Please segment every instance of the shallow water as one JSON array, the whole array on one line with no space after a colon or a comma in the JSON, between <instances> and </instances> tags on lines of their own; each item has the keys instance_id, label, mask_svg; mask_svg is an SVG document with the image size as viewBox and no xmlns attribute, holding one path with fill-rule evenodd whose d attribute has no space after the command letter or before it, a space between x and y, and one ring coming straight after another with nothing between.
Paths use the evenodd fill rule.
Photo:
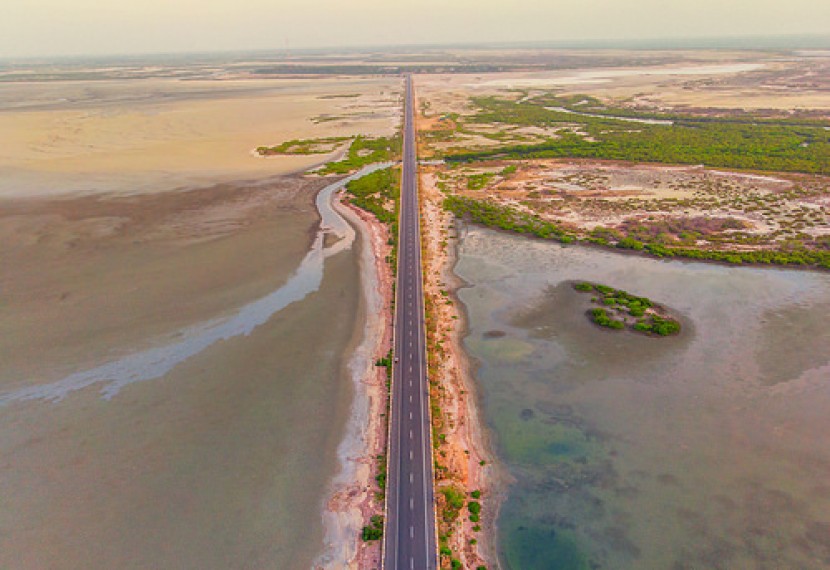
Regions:
<instances>
[{"instance_id":1,"label":"shallow water","mask_svg":"<svg viewBox=\"0 0 830 570\"><path fill-rule=\"evenodd\" d=\"M355 231L331 206L332 195L349 182L389 165L380 164L367 167L322 189L316 197L316 206L321 217L321 228L310 250L294 273L284 285L269 294L242 307L230 318L201 324L179 332L180 340L144 351L136 352L118 360L106 363L93 369L76 372L54 383L33 385L12 392L0 393L0 405L10 402L37 399L59 401L72 392L102 383L101 393L104 398L111 399L124 387L132 383L160 378L171 371L177 365L198 354L217 342L241 335L249 336L255 328L267 322L274 314L318 289L322 281L325 258L350 248L355 238ZM331 232L339 239L329 247L324 247L324 232Z\"/></svg>"},{"instance_id":2,"label":"shallow water","mask_svg":"<svg viewBox=\"0 0 830 570\"><path fill-rule=\"evenodd\" d=\"M509 569L650 568L830 568L830 376L830 275L825 273L732 267L650 259L580 247L566 247L472 227L460 247L457 273L471 285L459 292L471 319L465 347L478 363L477 377L486 421L493 434L498 453L515 479L498 520L498 545L503 564ZM606 284L654 299L679 315L684 326L678 338L654 338L597 328L585 318L586 297L573 291L567 281L583 279Z\"/></svg>"},{"instance_id":3,"label":"shallow water","mask_svg":"<svg viewBox=\"0 0 830 570\"><path fill-rule=\"evenodd\" d=\"M329 207L329 198L343 182L321 191L318 201L322 229L339 237L329 246L321 233L298 270L279 290L240 308L229 317L185 330L171 344L144 351L56 382L4 394L0 418L0 568L309 568L324 544L320 507L337 467L337 447L343 436L353 395L352 380L347 365L362 318L359 265L360 241L352 228ZM300 231L295 239L307 241L307 232Z\"/></svg>"}]
</instances>

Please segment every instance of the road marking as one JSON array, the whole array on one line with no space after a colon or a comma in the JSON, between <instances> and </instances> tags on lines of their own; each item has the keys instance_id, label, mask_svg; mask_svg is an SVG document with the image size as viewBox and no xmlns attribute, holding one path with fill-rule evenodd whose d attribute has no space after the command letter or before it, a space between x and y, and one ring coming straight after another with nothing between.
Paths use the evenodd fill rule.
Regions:
<instances>
[{"instance_id":1,"label":"road marking","mask_svg":"<svg viewBox=\"0 0 830 570\"><path fill-rule=\"evenodd\" d=\"M409 434L409 438L412 439L413 439L413 432L410 428Z\"/></svg>"},{"instance_id":2,"label":"road marking","mask_svg":"<svg viewBox=\"0 0 830 570\"><path fill-rule=\"evenodd\" d=\"M409 478L409 482L412 483L413 481L413 475L410 471Z\"/></svg>"},{"instance_id":3,"label":"road marking","mask_svg":"<svg viewBox=\"0 0 830 570\"><path fill-rule=\"evenodd\" d=\"M414 538L414 526L410 525L410 538Z\"/></svg>"}]
</instances>

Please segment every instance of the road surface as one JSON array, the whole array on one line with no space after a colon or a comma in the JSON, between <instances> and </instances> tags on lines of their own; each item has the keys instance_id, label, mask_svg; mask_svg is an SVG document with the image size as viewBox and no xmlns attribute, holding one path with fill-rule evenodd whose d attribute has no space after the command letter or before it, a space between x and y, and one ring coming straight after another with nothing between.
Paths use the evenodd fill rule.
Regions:
<instances>
[{"instance_id":1,"label":"road surface","mask_svg":"<svg viewBox=\"0 0 830 570\"><path fill-rule=\"evenodd\" d=\"M406 75L402 181L400 207L394 353L390 433L386 497L387 503L387 520L384 535L383 556L385 570L432 570L437 568L433 479L425 340L419 214L417 190L417 165L414 124L412 77Z\"/></svg>"}]
</instances>

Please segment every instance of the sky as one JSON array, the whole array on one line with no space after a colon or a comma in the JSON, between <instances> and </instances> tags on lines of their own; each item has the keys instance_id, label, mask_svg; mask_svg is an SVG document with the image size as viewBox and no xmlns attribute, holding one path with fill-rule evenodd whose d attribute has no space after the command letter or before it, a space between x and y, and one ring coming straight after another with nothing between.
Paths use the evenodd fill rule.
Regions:
<instances>
[{"instance_id":1,"label":"sky","mask_svg":"<svg viewBox=\"0 0 830 570\"><path fill-rule=\"evenodd\" d=\"M424 44L515 42L558 42L605 39L634 40L732 36L830 34L830 0L4 0L0 20L0 58L206 51Z\"/></svg>"}]
</instances>

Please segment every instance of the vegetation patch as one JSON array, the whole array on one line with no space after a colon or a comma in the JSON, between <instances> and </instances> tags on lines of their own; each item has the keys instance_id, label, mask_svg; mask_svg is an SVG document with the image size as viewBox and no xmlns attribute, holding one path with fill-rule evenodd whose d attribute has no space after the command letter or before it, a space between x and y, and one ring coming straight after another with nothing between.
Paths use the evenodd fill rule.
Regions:
<instances>
[{"instance_id":1,"label":"vegetation patch","mask_svg":"<svg viewBox=\"0 0 830 570\"><path fill-rule=\"evenodd\" d=\"M346 198L351 204L373 215L388 228L388 244L391 250L386 260L390 267L391 274L395 276L397 268L398 227L401 169L391 167L373 172L346 184L345 188ZM393 361L393 353L391 347L387 355L375 359L375 366L385 368L386 378L386 407L385 416L388 429ZM387 480L387 455L381 454L376 456L375 480L377 485L376 496L379 502L384 500ZM361 536L364 541L375 541L381 539L383 532L383 518L379 514L371 517L369 525L363 527ZM394 296L393 294L390 314L394 314Z\"/></svg>"},{"instance_id":2,"label":"vegetation patch","mask_svg":"<svg viewBox=\"0 0 830 570\"><path fill-rule=\"evenodd\" d=\"M376 541L383 537L383 517L380 515L373 515L370 520L370 525L364 526L362 530L362 539L365 541Z\"/></svg>"},{"instance_id":3,"label":"vegetation patch","mask_svg":"<svg viewBox=\"0 0 830 570\"><path fill-rule=\"evenodd\" d=\"M446 161L467 162L497 157L515 159L567 157L679 164L703 164L709 166L756 170L830 174L830 133L822 123L776 119L713 117L702 118L692 116L672 115L671 122L657 124L646 122L654 119L654 114L629 109L626 117L606 115L595 105L590 113L576 112L562 106L568 103L550 94L517 101L495 97L474 97L471 102L480 110L469 120L474 123L519 125L541 127L559 126L563 131L539 144L514 144L446 155ZM632 123L631 119L638 119L643 122ZM591 98L577 96L583 101Z\"/></svg>"},{"instance_id":4,"label":"vegetation patch","mask_svg":"<svg viewBox=\"0 0 830 570\"><path fill-rule=\"evenodd\" d=\"M347 183L345 187L350 203L372 214L381 222L389 225L390 235L397 236L397 206L400 189L400 169L390 168L378 170L360 178Z\"/></svg>"},{"instance_id":5,"label":"vegetation patch","mask_svg":"<svg viewBox=\"0 0 830 570\"><path fill-rule=\"evenodd\" d=\"M329 138L305 139L295 139L287 141L275 146L261 146L257 148L257 153L261 156L288 155L302 155L325 154L331 153L351 137L327 137Z\"/></svg>"},{"instance_id":6,"label":"vegetation patch","mask_svg":"<svg viewBox=\"0 0 830 570\"><path fill-rule=\"evenodd\" d=\"M672 317L665 308L644 297L633 295L623 290L616 289L605 285L586 282L577 282L572 285L577 292L594 294L591 300L592 304L599 305L587 313L592 322L599 326L615 330L621 330L625 329L655 336L671 336L680 333L681 329L679 321Z\"/></svg>"},{"instance_id":7,"label":"vegetation patch","mask_svg":"<svg viewBox=\"0 0 830 570\"><path fill-rule=\"evenodd\" d=\"M351 144L346 156L343 160L329 163L317 171L321 175L334 174L350 174L369 164L394 161L400 159L402 144L401 136L387 137L366 137L361 135L356 137Z\"/></svg>"},{"instance_id":8,"label":"vegetation patch","mask_svg":"<svg viewBox=\"0 0 830 570\"><path fill-rule=\"evenodd\" d=\"M465 218L469 221L487 226L548 239L553 239L565 243L573 242L573 234L559 225L543 220L538 217L509 206L497 204L493 202L452 195L445 198L444 207L459 217Z\"/></svg>"},{"instance_id":9,"label":"vegetation patch","mask_svg":"<svg viewBox=\"0 0 830 570\"><path fill-rule=\"evenodd\" d=\"M653 231L647 229L638 235L647 241L624 235L612 229L598 227L591 231L586 231L547 220L524 205L520 207L503 204L490 200L448 194L443 206L458 217L473 223L568 244L575 241L620 249L637 251L660 258L681 258L713 261L730 264L785 265L830 269L830 239L818 238L812 248L798 239L782 243L779 249L711 249L699 246L694 238L700 234L691 234L692 239L685 239L690 232L681 232L682 241L670 241L665 239L666 234L660 233L652 237Z\"/></svg>"}]
</instances>

